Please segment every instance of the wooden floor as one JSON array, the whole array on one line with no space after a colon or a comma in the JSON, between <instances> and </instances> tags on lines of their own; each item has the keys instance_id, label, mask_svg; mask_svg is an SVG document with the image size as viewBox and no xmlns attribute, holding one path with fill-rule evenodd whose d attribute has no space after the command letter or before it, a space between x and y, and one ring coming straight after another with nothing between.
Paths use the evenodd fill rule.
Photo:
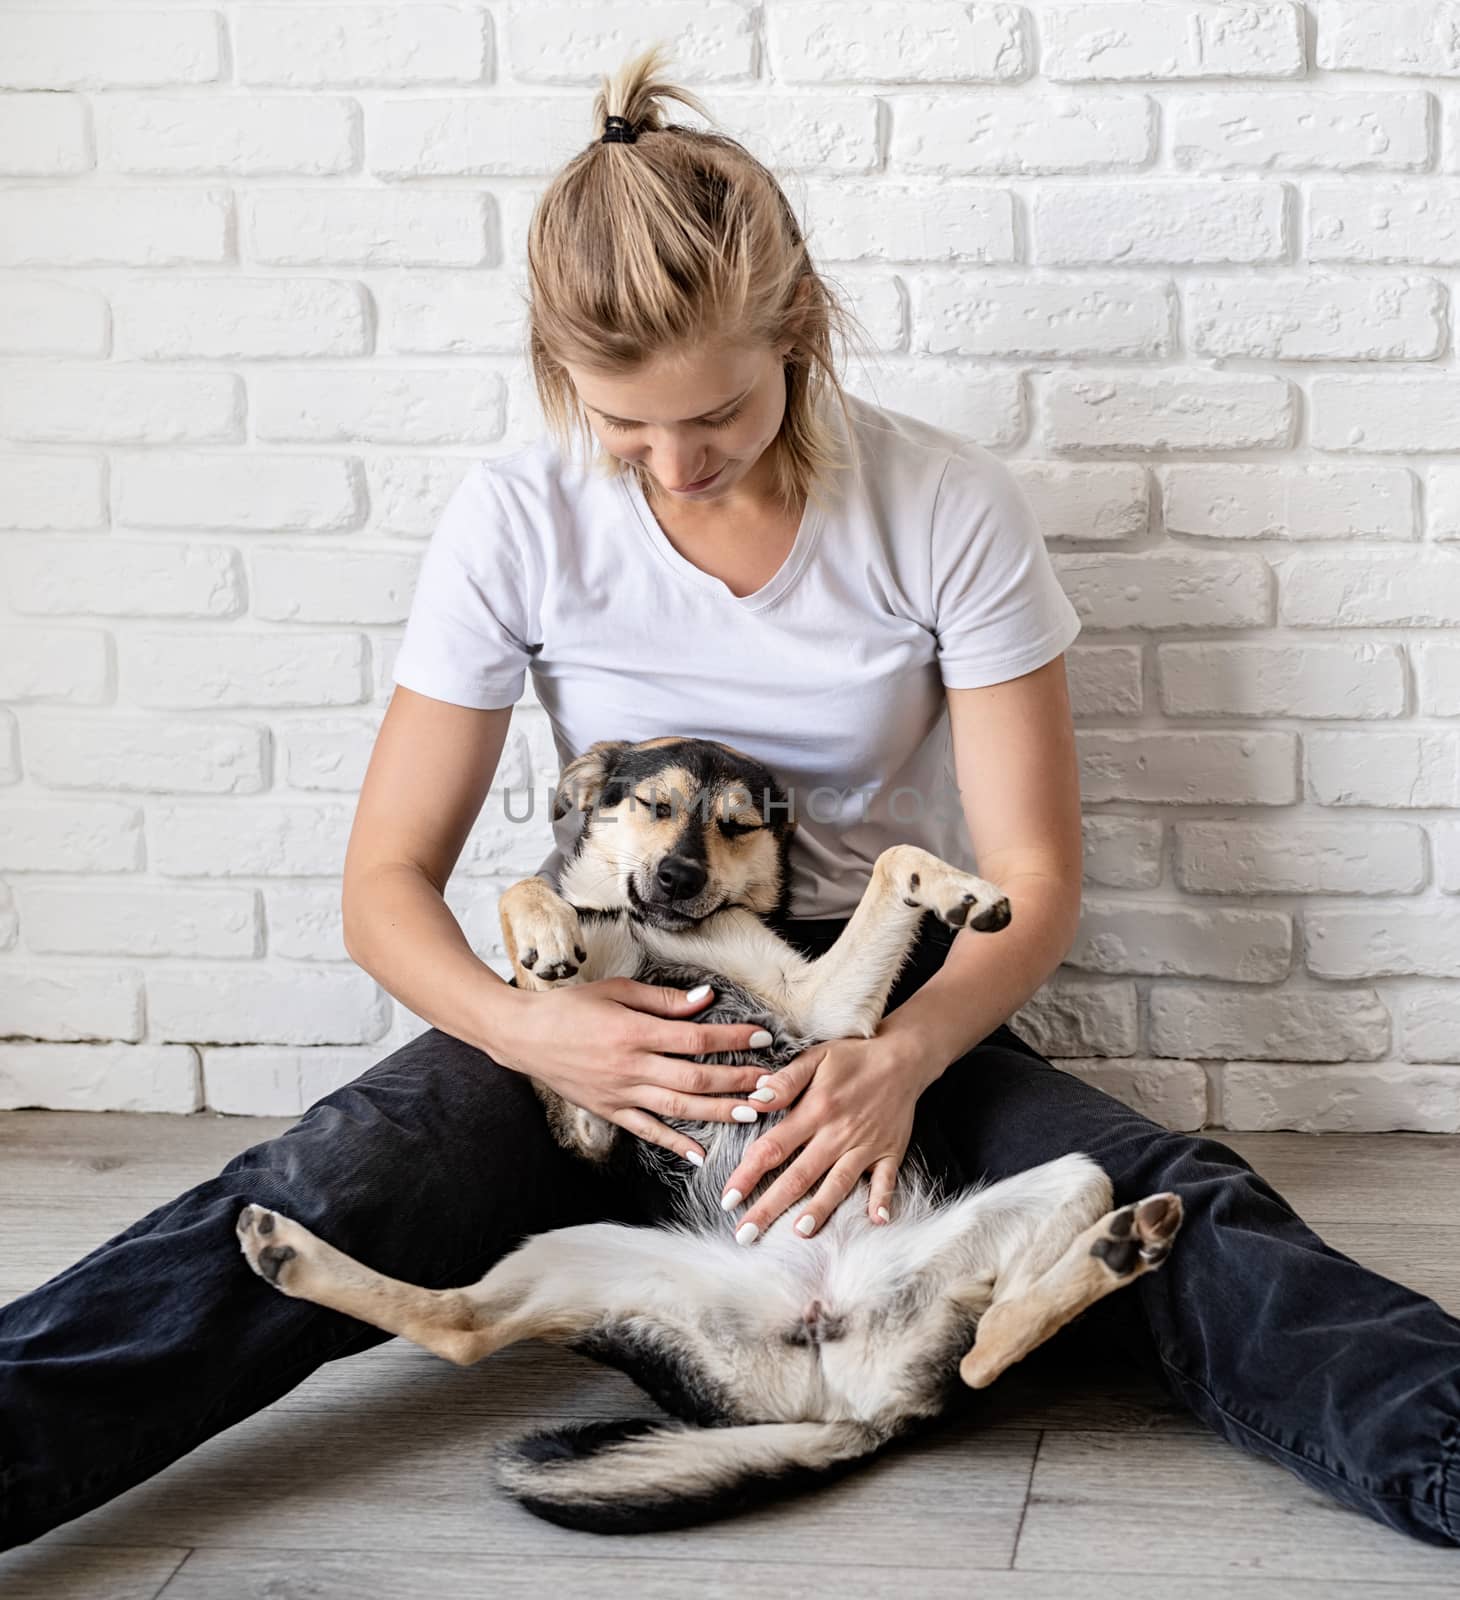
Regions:
<instances>
[{"instance_id":1,"label":"wooden floor","mask_svg":"<svg viewBox=\"0 0 1460 1600\"><path fill-rule=\"evenodd\" d=\"M541 1345L519 1347L463 1372L396 1340L360 1357L326 1366L286 1397L127 1494L0 1560L0 1594L12 1600L394 1600L511 1600L555 1590L586 1600L604 1596L814 1600L900 1594L986 1600L1401 1600L1460 1595L1460 1552L1425 1546L1328 1502L1282 1469L1219 1441L1140 1374L1108 1373L1054 1387L1011 1372L993 1392L993 1419L904 1446L822 1492L707 1528L621 1541L576 1534L540 1523L498 1494L488 1477L488 1447L547 1418L643 1414L647 1402L620 1376ZM284 1120L19 1112L0 1114L0 1301L27 1291L169 1196L209 1176L235 1152L288 1126ZM1460 1309L1460 1139L1420 1135L1330 1136L1222 1134L1337 1248Z\"/></svg>"}]
</instances>

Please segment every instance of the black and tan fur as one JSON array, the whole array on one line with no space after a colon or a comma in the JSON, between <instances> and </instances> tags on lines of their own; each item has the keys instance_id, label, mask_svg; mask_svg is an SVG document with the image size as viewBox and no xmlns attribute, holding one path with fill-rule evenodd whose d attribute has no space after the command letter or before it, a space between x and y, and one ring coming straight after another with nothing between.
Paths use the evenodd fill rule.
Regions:
<instances>
[{"instance_id":1,"label":"black and tan fur","mask_svg":"<svg viewBox=\"0 0 1460 1600\"><path fill-rule=\"evenodd\" d=\"M551 1520L594 1531L641 1531L700 1522L845 1468L943 1410L958 1381L980 1389L1094 1301L1160 1265L1182 1220L1179 1197L1161 1193L1113 1211L1110 1180L1091 1158L1075 1152L995 1184L938 1197L911 1153L899 1179L890 1226L870 1222L865 1181L809 1240L794 1233L796 1204L749 1250L737 1244L719 1197L748 1144L783 1114L771 1111L754 1123L675 1123L707 1152L702 1170L636 1139L637 1154L670 1177L674 1219L653 1229L594 1223L531 1237L473 1286L434 1292L382 1276L280 1215L250 1205L237 1225L247 1261L280 1290L352 1315L465 1365L526 1337L556 1340L628 1372L674 1419L586 1425L521 1439L499 1456L499 1481L532 1510ZM557 814L580 808L584 824L557 891L536 877L504 893L501 920L517 983L529 991L620 976L683 988L709 981L715 996L694 1022L757 1022L774 1036L768 1049L696 1058L779 1067L821 1039L871 1036L926 913L954 927L994 933L1009 922L1009 902L996 886L908 844L886 850L842 936L819 960L807 960L776 932L787 917L791 820L774 776L744 753L700 738L598 743L562 773ZM591 1160L608 1159L621 1130L538 1085L559 1141Z\"/></svg>"}]
</instances>

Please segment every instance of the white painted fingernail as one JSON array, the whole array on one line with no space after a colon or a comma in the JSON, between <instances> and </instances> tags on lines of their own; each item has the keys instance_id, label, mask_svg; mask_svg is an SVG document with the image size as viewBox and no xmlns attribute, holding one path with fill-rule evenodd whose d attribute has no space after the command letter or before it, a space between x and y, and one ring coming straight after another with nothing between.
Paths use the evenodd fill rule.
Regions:
<instances>
[{"instance_id":1,"label":"white painted fingernail","mask_svg":"<svg viewBox=\"0 0 1460 1600\"><path fill-rule=\"evenodd\" d=\"M693 1004L698 1003L708 997L712 991L710 984L701 984L686 992L686 1001Z\"/></svg>"},{"instance_id":2,"label":"white painted fingernail","mask_svg":"<svg viewBox=\"0 0 1460 1600\"><path fill-rule=\"evenodd\" d=\"M723 1211L733 1210L736 1206L740 1204L743 1197L741 1191L732 1187L723 1194L720 1204Z\"/></svg>"},{"instance_id":3,"label":"white painted fingernail","mask_svg":"<svg viewBox=\"0 0 1460 1600\"><path fill-rule=\"evenodd\" d=\"M751 1035L748 1043L750 1048L767 1048L774 1042L772 1033L764 1029L759 1029Z\"/></svg>"},{"instance_id":4,"label":"white painted fingernail","mask_svg":"<svg viewBox=\"0 0 1460 1600\"><path fill-rule=\"evenodd\" d=\"M886 1206L878 1206L876 1213L884 1222L890 1222L890 1215Z\"/></svg>"},{"instance_id":5,"label":"white painted fingernail","mask_svg":"<svg viewBox=\"0 0 1460 1600\"><path fill-rule=\"evenodd\" d=\"M754 1122L758 1116L757 1108L746 1105L738 1105L732 1109L732 1118L743 1123Z\"/></svg>"},{"instance_id":6,"label":"white painted fingernail","mask_svg":"<svg viewBox=\"0 0 1460 1600\"><path fill-rule=\"evenodd\" d=\"M803 1236L809 1236L814 1230L816 1225L815 1220L811 1215L805 1215L800 1218L795 1225L796 1231Z\"/></svg>"},{"instance_id":7,"label":"white painted fingernail","mask_svg":"<svg viewBox=\"0 0 1460 1600\"><path fill-rule=\"evenodd\" d=\"M685 1151L685 1158L693 1165L697 1168L702 1168L704 1164L704 1157L697 1151L693 1150Z\"/></svg>"},{"instance_id":8,"label":"white painted fingernail","mask_svg":"<svg viewBox=\"0 0 1460 1600\"><path fill-rule=\"evenodd\" d=\"M775 1098L775 1091L771 1088L758 1088L748 1095L748 1099L761 1102L769 1102Z\"/></svg>"},{"instance_id":9,"label":"white painted fingernail","mask_svg":"<svg viewBox=\"0 0 1460 1600\"><path fill-rule=\"evenodd\" d=\"M773 1077L766 1075L758 1079L756 1086L758 1090L773 1085Z\"/></svg>"},{"instance_id":10,"label":"white painted fingernail","mask_svg":"<svg viewBox=\"0 0 1460 1600\"><path fill-rule=\"evenodd\" d=\"M749 1245L758 1237L760 1231L757 1225L747 1222L736 1232L735 1239L738 1244Z\"/></svg>"}]
</instances>

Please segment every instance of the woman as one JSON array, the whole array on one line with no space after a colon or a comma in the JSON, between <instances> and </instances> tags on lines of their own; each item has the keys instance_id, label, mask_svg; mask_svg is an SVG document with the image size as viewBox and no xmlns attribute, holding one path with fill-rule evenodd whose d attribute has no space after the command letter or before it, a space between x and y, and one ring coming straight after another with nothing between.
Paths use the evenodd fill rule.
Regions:
<instances>
[{"instance_id":1,"label":"woman","mask_svg":"<svg viewBox=\"0 0 1460 1600\"><path fill-rule=\"evenodd\" d=\"M378 1344L385 1334L262 1285L239 1256L233 1224L245 1201L280 1210L383 1271L434 1287L472 1282L528 1233L606 1217L643 1221L655 1198L568 1157L551 1142L528 1073L640 1137L697 1157L664 1117L729 1118L757 1087L754 1069L694 1067L677 1056L747 1047L750 1028L695 1024L703 998L618 980L538 995L512 989L475 958L440 894L487 792L529 666L564 756L597 739L692 733L724 738L765 759L799 796L791 936L809 953L831 944L883 844L906 837L963 863L999 882L1012 900L1013 923L996 937L952 936L929 923L874 1039L827 1041L765 1085L790 1115L752 1146L728 1189L744 1193L787 1156L785 1175L735 1221L747 1238L808 1191L817 1226L867 1173L878 1218L911 1140L954 1181L997 1178L1080 1148L1111 1173L1118 1201L1175 1188L1188 1218L1169 1264L1089 1315L1154 1355L1175 1392L1214 1429L1374 1517L1435 1544L1460 1539L1460 1325L1429 1301L1332 1252L1236 1154L1214 1140L1171 1133L1043 1060L1004 1023L1061 962L1079 915L1079 797L1062 653L1079 629L1009 472L977 446L842 395L829 354L845 316L809 261L792 213L771 175L729 139L664 125L660 101L695 99L657 79L657 52L646 52L597 98L598 140L562 170L531 227L531 358L545 412L560 438L583 415L609 457L607 475L542 444L469 473L433 538L350 841L343 886L347 944L354 959L433 1028L192 1189L0 1314L0 1548L24 1541L101 1503L292 1388L322 1362Z\"/></svg>"}]
</instances>

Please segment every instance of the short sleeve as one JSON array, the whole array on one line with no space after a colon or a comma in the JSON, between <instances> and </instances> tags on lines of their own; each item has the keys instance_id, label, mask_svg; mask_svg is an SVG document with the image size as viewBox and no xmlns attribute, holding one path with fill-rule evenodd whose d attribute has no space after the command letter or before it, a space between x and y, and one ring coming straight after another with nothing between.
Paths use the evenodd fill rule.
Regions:
<instances>
[{"instance_id":1,"label":"short sleeve","mask_svg":"<svg viewBox=\"0 0 1460 1600\"><path fill-rule=\"evenodd\" d=\"M940 674L945 688L977 688L1029 673L1060 654L1081 631L1080 617L1060 585L1031 505L1006 465L989 451L949 457L934 504L931 549L931 597Z\"/></svg>"},{"instance_id":2,"label":"short sleeve","mask_svg":"<svg viewBox=\"0 0 1460 1600\"><path fill-rule=\"evenodd\" d=\"M397 684L432 698L481 710L514 705L523 694L534 632L525 564L518 537L491 482L489 466L478 463L467 473L446 505L424 556L393 678Z\"/></svg>"}]
</instances>

